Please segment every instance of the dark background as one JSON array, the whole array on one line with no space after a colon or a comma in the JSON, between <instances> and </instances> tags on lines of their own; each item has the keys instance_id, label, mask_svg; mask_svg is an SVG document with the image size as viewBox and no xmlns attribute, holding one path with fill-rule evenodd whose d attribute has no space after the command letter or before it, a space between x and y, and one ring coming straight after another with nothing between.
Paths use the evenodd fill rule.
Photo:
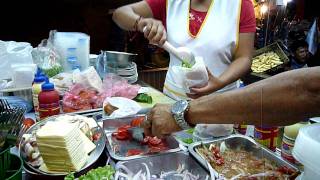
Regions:
<instances>
[{"instance_id":1,"label":"dark background","mask_svg":"<svg viewBox=\"0 0 320 180\"><path fill-rule=\"evenodd\" d=\"M125 32L121 30L113 23L111 14L108 10L112 11L115 8L128 3L134 2L134 0L61 0L56 0L52 1L48 0L29 0L25 1L15 0L0 0L0 40L8 41L9 40L30 42L34 47L38 45L42 39L48 38L49 31L55 29L59 31L82 32L89 34L91 38L91 44L90 48L92 53L97 53L101 50L123 50L125 45Z\"/></svg>"},{"instance_id":2,"label":"dark background","mask_svg":"<svg viewBox=\"0 0 320 180\"><path fill-rule=\"evenodd\" d=\"M59 31L72 31L83 32L89 34L91 38L91 53L99 53L100 50L136 50L134 46L136 42L129 42L125 32L121 30L112 22L111 15L112 10L122 5L134 2L139 0L53 0L29 0L25 1L17 0L1 0L0 5L0 40L8 41L9 40L30 42L34 47L38 45L42 39L48 38L49 31L55 29ZM295 14L300 18L306 18L311 19L316 16L319 16L319 11L316 0L294 0L289 5ZM136 41L140 41L141 37L137 37Z\"/></svg>"}]
</instances>

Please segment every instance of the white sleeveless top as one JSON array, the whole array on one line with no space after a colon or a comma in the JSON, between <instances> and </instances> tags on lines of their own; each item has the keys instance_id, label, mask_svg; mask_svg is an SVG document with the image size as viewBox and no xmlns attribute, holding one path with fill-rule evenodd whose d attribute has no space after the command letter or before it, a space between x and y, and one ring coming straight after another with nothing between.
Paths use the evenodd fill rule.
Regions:
<instances>
[{"instance_id":1,"label":"white sleeveless top","mask_svg":"<svg viewBox=\"0 0 320 180\"><path fill-rule=\"evenodd\" d=\"M189 14L190 0L167 0L167 39L173 46L178 47L184 46L189 48L193 52L195 56L199 56L203 57L205 63L208 68L215 77L219 77L230 65L235 51L237 47L239 35L239 23L242 0L212 0L206 16L197 35L193 36L189 30ZM164 93L177 100L182 99L186 99L187 97L182 87L179 87L175 81L174 75L172 71L172 66L177 65L181 65L181 62L174 56L170 54L170 61L168 73L167 72L164 88ZM237 87L235 81L219 91L219 92L231 90Z\"/></svg>"}]
</instances>

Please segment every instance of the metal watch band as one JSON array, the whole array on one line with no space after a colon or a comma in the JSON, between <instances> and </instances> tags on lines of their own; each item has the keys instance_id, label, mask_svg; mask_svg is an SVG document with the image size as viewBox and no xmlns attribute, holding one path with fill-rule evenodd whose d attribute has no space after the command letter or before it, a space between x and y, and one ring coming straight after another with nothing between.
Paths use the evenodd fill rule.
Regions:
<instances>
[{"instance_id":1,"label":"metal watch band","mask_svg":"<svg viewBox=\"0 0 320 180\"><path fill-rule=\"evenodd\" d=\"M179 126L181 128L185 130L186 129L190 129L191 127L185 119L184 114L185 116L186 111L187 113L189 109L189 103L188 101L188 106L181 112L177 113L173 113L173 116L176 122Z\"/></svg>"},{"instance_id":2,"label":"metal watch band","mask_svg":"<svg viewBox=\"0 0 320 180\"><path fill-rule=\"evenodd\" d=\"M181 129L182 128L184 130L192 128L191 127L190 125L189 127L189 125L185 120L183 116L184 115L180 116L182 115L174 115L174 118Z\"/></svg>"}]
</instances>

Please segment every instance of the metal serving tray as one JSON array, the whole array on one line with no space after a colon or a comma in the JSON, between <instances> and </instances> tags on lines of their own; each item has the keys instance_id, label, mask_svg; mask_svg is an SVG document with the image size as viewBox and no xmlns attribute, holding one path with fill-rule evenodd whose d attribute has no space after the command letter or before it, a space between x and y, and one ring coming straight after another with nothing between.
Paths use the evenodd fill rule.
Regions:
<instances>
[{"instance_id":1,"label":"metal serving tray","mask_svg":"<svg viewBox=\"0 0 320 180\"><path fill-rule=\"evenodd\" d=\"M188 149L192 156L196 158L199 163L209 171L209 169L207 165L207 161L200 156L196 151L196 147L197 148L203 144L205 145L209 144L225 142L225 144L228 148L235 149L242 148L247 151L253 153L253 155L259 158L265 158L273 162L278 166L285 166L293 169L299 172L299 169L296 167L275 154L275 152L269 150L263 147L251 138L243 135L237 135L239 134L235 135L231 135L227 137L221 138L219 139L193 143ZM214 173L216 177L219 177L219 174L215 171Z\"/></svg>"},{"instance_id":2,"label":"metal serving tray","mask_svg":"<svg viewBox=\"0 0 320 180\"><path fill-rule=\"evenodd\" d=\"M130 149L137 149L141 150L146 153L147 153L148 149L148 145L141 145L140 143L133 140L129 140L121 141L117 140L116 138L112 136L112 133L116 131L118 127L126 125L130 125L131 121L135 118L140 117L146 115L133 115L135 116L131 116L123 118L103 118L102 120L103 124L103 128L107 138L106 146L109 153L112 158L119 161L123 161L140 158L154 156L162 154L170 153L180 151L179 144L174 138L175 137L169 136L165 138L165 139L169 147L169 150L163 151L158 153L150 154L137 155L131 156L126 156L127 151Z\"/></svg>"},{"instance_id":3,"label":"metal serving tray","mask_svg":"<svg viewBox=\"0 0 320 180\"><path fill-rule=\"evenodd\" d=\"M94 142L96 146L96 148L89 154L89 158L86 163L81 169L80 171L75 173L80 173L87 171L99 158L103 152L105 147L106 142L106 138L103 132L103 129L99 126L97 126L97 128L96 133L100 133L101 134L100 138L96 141ZM40 174L50 176L64 176L68 174L69 173L51 173L42 171L38 168L34 167L27 161L25 153L22 150L22 138L19 145L19 154L22 159L24 163L25 169L30 169L37 174ZM45 119L35 124L28 129L25 134L31 134L35 131L39 129L48 122L51 121L55 121L56 118L61 115L55 115L57 116L52 116Z\"/></svg>"},{"instance_id":4,"label":"metal serving tray","mask_svg":"<svg viewBox=\"0 0 320 180\"><path fill-rule=\"evenodd\" d=\"M139 172L142 168L142 170L146 169L142 163L146 163L149 168L151 176L152 175L156 175L158 178L162 172L176 171L179 167L180 165L184 165L185 170L187 170L193 174L194 175L199 175L199 179L204 180L205 180L207 175L209 180L209 176L205 169L204 169L187 153L181 151L181 152L172 153L163 155L137 159L129 161L121 161L117 163L116 168L118 164L122 164L135 174Z\"/></svg>"}]
</instances>

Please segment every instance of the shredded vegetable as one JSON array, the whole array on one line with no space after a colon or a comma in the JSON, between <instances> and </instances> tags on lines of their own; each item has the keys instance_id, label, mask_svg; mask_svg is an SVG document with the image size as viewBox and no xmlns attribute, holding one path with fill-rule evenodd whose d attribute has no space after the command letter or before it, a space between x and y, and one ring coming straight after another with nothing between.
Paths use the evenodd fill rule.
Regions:
<instances>
[{"instance_id":1,"label":"shredded vegetable","mask_svg":"<svg viewBox=\"0 0 320 180\"><path fill-rule=\"evenodd\" d=\"M187 68L192 68L192 66L187 60L183 60L182 63L182 67Z\"/></svg>"},{"instance_id":2,"label":"shredded vegetable","mask_svg":"<svg viewBox=\"0 0 320 180\"><path fill-rule=\"evenodd\" d=\"M186 169L184 165L179 165L177 170L173 171L165 172L161 172L160 174L156 175L151 175L150 169L146 163L141 164L145 167L136 173L133 172L121 163L120 163L116 165L116 169L115 180L162 180L171 179L192 180L200 180L200 176L193 173ZM206 179L209 179L207 175Z\"/></svg>"},{"instance_id":3,"label":"shredded vegetable","mask_svg":"<svg viewBox=\"0 0 320 180\"><path fill-rule=\"evenodd\" d=\"M83 175L78 178L80 180L110 180L112 179L115 172L115 170L109 165L107 165L103 167L98 167L97 169L93 169L88 172L87 174ZM75 178L73 173L68 175L63 179L66 180L74 180Z\"/></svg>"}]
</instances>

